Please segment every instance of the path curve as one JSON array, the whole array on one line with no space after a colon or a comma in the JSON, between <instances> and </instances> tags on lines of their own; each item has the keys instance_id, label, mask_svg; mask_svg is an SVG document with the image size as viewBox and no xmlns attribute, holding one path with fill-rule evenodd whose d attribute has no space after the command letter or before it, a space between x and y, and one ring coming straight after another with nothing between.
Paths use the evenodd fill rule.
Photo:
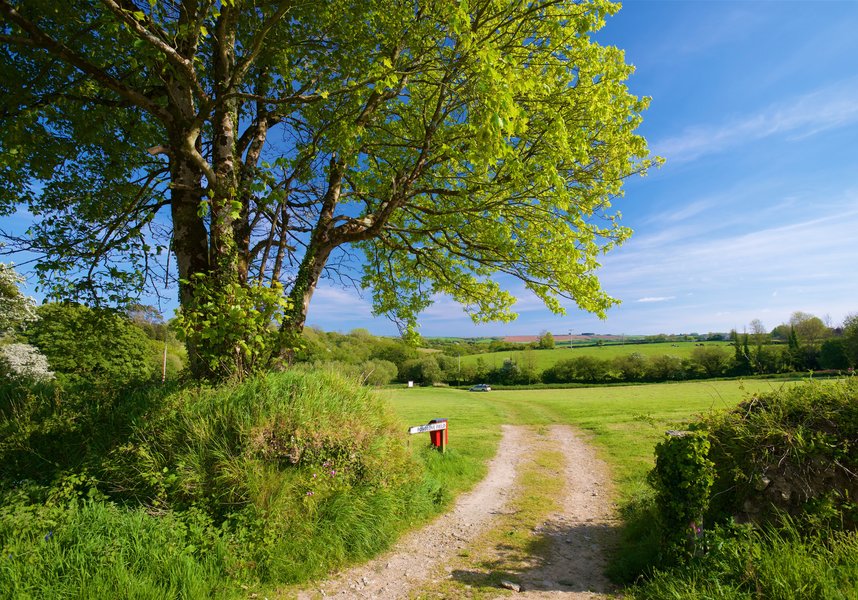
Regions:
<instances>
[{"instance_id":1,"label":"path curve","mask_svg":"<svg viewBox=\"0 0 858 600\"><path fill-rule=\"evenodd\" d=\"M533 430L522 426L503 425L497 455L489 462L487 476L470 492L460 497L453 509L426 526L405 536L387 553L366 563L349 569L298 593L299 600L324 598L393 600L407 598L413 591L431 589L430 578L490 528L517 492L516 477L521 464L543 444ZM535 600L561 598L568 600L603 597L613 589L603 574L606 562L605 547L612 545L615 526L611 484L607 467L584 440L567 425L555 425L550 428L548 443L564 456L563 474L565 487L560 509L550 515L533 531L551 539L551 560L521 575L522 592L514 596Z\"/></svg>"},{"instance_id":2,"label":"path curve","mask_svg":"<svg viewBox=\"0 0 858 600\"><path fill-rule=\"evenodd\" d=\"M368 562L340 573L332 579L315 585L316 590L298 594L300 600L322 597L341 599L394 599L407 597L410 591L429 578L434 569L445 562L484 531L497 513L501 512L508 499L518 466L527 446L521 442L528 432L522 427L503 425L497 455L488 463L488 474L472 491L460 497L453 509L421 529L405 536L387 553Z\"/></svg>"}]
</instances>

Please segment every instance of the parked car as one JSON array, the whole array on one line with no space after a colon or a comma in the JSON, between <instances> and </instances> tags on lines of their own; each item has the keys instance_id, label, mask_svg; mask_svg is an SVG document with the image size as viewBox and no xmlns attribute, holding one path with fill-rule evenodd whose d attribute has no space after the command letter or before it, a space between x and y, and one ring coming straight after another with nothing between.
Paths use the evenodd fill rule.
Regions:
<instances>
[{"instance_id":1,"label":"parked car","mask_svg":"<svg viewBox=\"0 0 858 600\"><path fill-rule=\"evenodd\" d=\"M491 387L487 384L477 384L468 389L470 390L468 391L477 392L487 392L491 391Z\"/></svg>"}]
</instances>

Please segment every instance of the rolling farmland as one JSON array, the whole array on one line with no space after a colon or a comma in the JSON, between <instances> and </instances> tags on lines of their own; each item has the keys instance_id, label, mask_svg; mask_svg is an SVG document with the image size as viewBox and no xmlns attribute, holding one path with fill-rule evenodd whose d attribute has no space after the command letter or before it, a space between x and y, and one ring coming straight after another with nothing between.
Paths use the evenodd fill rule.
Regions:
<instances>
[{"instance_id":1,"label":"rolling farmland","mask_svg":"<svg viewBox=\"0 0 858 600\"><path fill-rule=\"evenodd\" d=\"M636 344L613 344L601 346L573 347L566 347L547 350L535 350L505 351L482 354L461 356L461 365L476 365L480 358L488 368L494 368L502 366L505 360L512 359L521 363L526 353L530 353L538 371L542 371L565 359L588 355L603 359L610 359L620 356L636 353L646 356L672 355L682 358L689 358L694 348L700 346L700 342L666 342L662 343ZM704 342L705 347L717 347L722 348L726 351L732 351L732 342Z\"/></svg>"}]
</instances>

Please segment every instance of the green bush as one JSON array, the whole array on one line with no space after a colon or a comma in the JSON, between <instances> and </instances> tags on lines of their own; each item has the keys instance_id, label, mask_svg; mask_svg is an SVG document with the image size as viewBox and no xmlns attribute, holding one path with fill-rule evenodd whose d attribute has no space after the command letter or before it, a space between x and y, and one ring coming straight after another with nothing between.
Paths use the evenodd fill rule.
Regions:
<instances>
[{"instance_id":1,"label":"green bush","mask_svg":"<svg viewBox=\"0 0 858 600\"><path fill-rule=\"evenodd\" d=\"M399 372L399 375L401 379L414 381L423 385L430 385L442 381L442 370L435 356L431 355L425 355L420 358L412 359L404 362Z\"/></svg>"},{"instance_id":2,"label":"green bush","mask_svg":"<svg viewBox=\"0 0 858 600\"><path fill-rule=\"evenodd\" d=\"M38 513L44 525L29 533L0 525L0 551L14 553L25 546L38 547L25 562L0 571L0 589L37 590L51 589L42 574L49 573L63 580L62 586L87 588L91 569L106 581L140 578L160 582L159 566L140 566L147 553L157 553L155 545L140 545L139 537L150 534L176 549L170 556L199 574L175 575L205 589L215 578L222 582L296 582L319 576L344 563L368 557L387 547L407 525L437 511L449 499L442 485L423 468L430 458L408 450L402 426L372 390L328 373L293 371L256 378L228 386L172 390L153 386L117 391L43 385L0 389L0 500L17 514ZM43 563L59 555L37 544L48 528L70 558L48 566ZM168 528L191 522L200 530L192 536L166 538L160 520ZM183 592L165 577L162 588L153 587L149 597L181 596ZM120 573L99 558L83 559L83 554L101 554L133 563ZM103 532L107 522L116 522L116 536L85 532L88 526ZM218 595L203 591L198 595L188 592L185 597ZM74 525L82 518L91 525Z\"/></svg>"},{"instance_id":3,"label":"green bush","mask_svg":"<svg viewBox=\"0 0 858 600\"><path fill-rule=\"evenodd\" d=\"M380 386L387 385L397 377L398 371L396 364L386 360L376 359L365 362L361 366L361 378L367 385L376 386Z\"/></svg>"},{"instance_id":4,"label":"green bush","mask_svg":"<svg viewBox=\"0 0 858 600\"><path fill-rule=\"evenodd\" d=\"M31 480L46 486L65 473L99 469L113 448L132 433L136 423L143 422L171 389L153 385L138 387L115 387L82 383L61 385L54 381L1 380L0 385L0 487L4 481Z\"/></svg>"},{"instance_id":5,"label":"green bush","mask_svg":"<svg viewBox=\"0 0 858 600\"><path fill-rule=\"evenodd\" d=\"M710 457L715 462L716 476L712 492L710 518L722 521L732 518L761 522L775 518L782 513L813 522L824 521L837 528L855 528L858 521L855 504L858 494L858 379L824 382L810 381L752 397L731 411L709 415L695 426L706 431L711 444Z\"/></svg>"},{"instance_id":6,"label":"green bush","mask_svg":"<svg viewBox=\"0 0 858 600\"><path fill-rule=\"evenodd\" d=\"M52 369L68 382L76 383L82 382L120 384L151 379L155 372L149 340L141 329L132 324L128 318L113 311L92 308L72 303L42 305L37 310L39 319L29 326L26 333L27 340L39 349L47 358Z\"/></svg>"},{"instance_id":7,"label":"green bush","mask_svg":"<svg viewBox=\"0 0 858 600\"><path fill-rule=\"evenodd\" d=\"M709 442L705 435L694 431L668 432L655 449L656 463L648 478L656 493L655 499L663 543L668 554L673 558L683 558L695 554L699 547L698 541L703 529L703 517L709 505L710 489L714 480L713 462L708 459Z\"/></svg>"}]
</instances>

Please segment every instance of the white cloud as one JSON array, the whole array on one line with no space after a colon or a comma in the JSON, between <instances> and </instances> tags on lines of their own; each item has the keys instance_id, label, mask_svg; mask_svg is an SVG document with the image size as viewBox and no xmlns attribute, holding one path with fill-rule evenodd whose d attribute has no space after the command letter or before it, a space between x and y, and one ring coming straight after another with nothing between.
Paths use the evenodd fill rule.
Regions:
<instances>
[{"instance_id":1,"label":"white cloud","mask_svg":"<svg viewBox=\"0 0 858 600\"><path fill-rule=\"evenodd\" d=\"M371 319L371 304L365 298L361 297L360 292L352 288L346 289L327 285L323 283L314 292L310 305L308 318L314 321L339 322L356 319Z\"/></svg>"},{"instance_id":2,"label":"white cloud","mask_svg":"<svg viewBox=\"0 0 858 600\"><path fill-rule=\"evenodd\" d=\"M661 214L654 216L651 220L674 222L678 222L685 221L699 214L718 206L721 202L721 198L716 197L698 200L691 202L684 206L668 214Z\"/></svg>"},{"instance_id":3,"label":"white cloud","mask_svg":"<svg viewBox=\"0 0 858 600\"><path fill-rule=\"evenodd\" d=\"M785 135L787 140L796 141L824 131L858 122L858 104L854 101L858 92L858 82L852 80L833 86L827 87L794 99L790 102L771 106L746 118L715 125L700 125L687 128L682 134L654 143L657 154L666 157L671 162L691 161L705 155L724 151L730 148L775 135Z\"/></svg>"},{"instance_id":4,"label":"white cloud","mask_svg":"<svg viewBox=\"0 0 858 600\"><path fill-rule=\"evenodd\" d=\"M650 303L663 302L675 299L675 296L660 296L658 297L646 297L640 298L635 302L642 303Z\"/></svg>"}]
</instances>

